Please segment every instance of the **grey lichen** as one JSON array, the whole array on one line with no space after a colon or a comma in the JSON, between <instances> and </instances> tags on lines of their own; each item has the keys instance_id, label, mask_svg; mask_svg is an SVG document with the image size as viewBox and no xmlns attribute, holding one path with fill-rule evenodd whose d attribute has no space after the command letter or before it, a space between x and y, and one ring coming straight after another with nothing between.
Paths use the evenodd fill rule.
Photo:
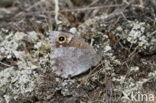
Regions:
<instances>
[{"instance_id":1,"label":"grey lichen","mask_svg":"<svg viewBox=\"0 0 156 103\"><path fill-rule=\"evenodd\" d=\"M4 67L0 70L0 100L7 102L5 103L10 103L10 100L14 99L15 100L21 96L21 94L24 95L33 91L36 86L36 83L39 77L39 75L37 71L40 71L41 69L42 68L38 65L40 64L35 64L35 60L32 58L30 57L33 57L33 54L30 54L26 49L27 42L29 42L33 44L34 41L35 43L38 38L37 39L37 35L35 36L34 36L20 32L15 32L17 33L11 33L7 35L5 35L4 40L1 42L0 47L0 60L3 60L3 64L1 61L1 65ZM16 61L12 61L10 62L15 62L15 65L9 64L7 64L9 60L13 59L14 58L18 59ZM35 51L33 52L37 52L39 51ZM6 90L8 91L10 92L6 92ZM34 38L31 38L32 37ZM7 61L4 61L5 60ZM6 65L3 65L4 64Z\"/></svg>"}]
</instances>

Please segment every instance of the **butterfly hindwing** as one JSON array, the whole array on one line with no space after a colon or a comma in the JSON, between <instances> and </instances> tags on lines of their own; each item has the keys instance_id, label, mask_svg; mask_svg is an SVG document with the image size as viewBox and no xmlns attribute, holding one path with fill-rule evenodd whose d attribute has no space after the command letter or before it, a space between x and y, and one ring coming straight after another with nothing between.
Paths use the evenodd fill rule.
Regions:
<instances>
[{"instance_id":1,"label":"butterfly hindwing","mask_svg":"<svg viewBox=\"0 0 156 103\"><path fill-rule=\"evenodd\" d=\"M78 75L83 72L87 71L92 65L93 67L94 62L95 62L97 61L93 61L96 55L96 54L89 49L83 49L72 47L67 47L69 48L63 47L61 48L59 48L55 49L51 57L55 62L55 64L53 64L54 67L53 71L58 75L64 78L67 78L69 76L74 76Z\"/></svg>"}]
</instances>

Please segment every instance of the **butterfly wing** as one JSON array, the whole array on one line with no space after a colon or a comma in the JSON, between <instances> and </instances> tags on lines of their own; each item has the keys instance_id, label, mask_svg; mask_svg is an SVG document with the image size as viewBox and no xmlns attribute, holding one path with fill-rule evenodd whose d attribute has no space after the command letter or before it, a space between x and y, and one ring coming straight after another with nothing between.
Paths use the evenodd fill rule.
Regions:
<instances>
[{"instance_id":1,"label":"butterfly wing","mask_svg":"<svg viewBox=\"0 0 156 103\"><path fill-rule=\"evenodd\" d=\"M59 48L55 49L51 56L52 64L52 68L54 73L58 74L57 75L62 77L63 78L68 78L70 76L72 77L80 74L86 71L92 66L96 65L99 61L100 60L96 54L96 53L89 49L84 49L72 47L61 47L63 48Z\"/></svg>"}]
</instances>

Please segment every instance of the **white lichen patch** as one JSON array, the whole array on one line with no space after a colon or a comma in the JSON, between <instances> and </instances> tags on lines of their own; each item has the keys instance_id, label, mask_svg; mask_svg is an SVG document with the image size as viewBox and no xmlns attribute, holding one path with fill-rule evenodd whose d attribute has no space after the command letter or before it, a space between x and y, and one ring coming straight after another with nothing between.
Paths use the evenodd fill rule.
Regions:
<instances>
[{"instance_id":1,"label":"white lichen patch","mask_svg":"<svg viewBox=\"0 0 156 103\"><path fill-rule=\"evenodd\" d=\"M142 90L143 86L144 83L148 81L148 79L143 79L139 81L135 81L135 80L131 78L126 78L125 76L121 76L118 78L113 78L113 82L114 81L118 82L116 81L120 82L120 86L117 87L117 90L123 92L127 94L129 94L136 91L139 92Z\"/></svg>"},{"instance_id":2,"label":"white lichen patch","mask_svg":"<svg viewBox=\"0 0 156 103\"><path fill-rule=\"evenodd\" d=\"M149 32L151 31L148 23L147 25L145 22L141 22L137 21L136 22L132 21L127 21L129 22L123 23L123 25L118 26L116 30L114 31L114 35L115 34L120 37L123 41L125 43L129 42L131 45L132 46L136 46L137 49L138 47L139 52L140 52L144 54L151 54L155 52L156 50L156 39L155 32Z\"/></svg>"},{"instance_id":3,"label":"white lichen patch","mask_svg":"<svg viewBox=\"0 0 156 103\"><path fill-rule=\"evenodd\" d=\"M30 32L28 32L28 37L27 35L28 39L28 40L32 40L32 42L39 40L38 39L38 34L34 31Z\"/></svg>"},{"instance_id":4,"label":"white lichen patch","mask_svg":"<svg viewBox=\"0 0 156 103\"><path fill-rule=\"evenodd\" d=\"M7 84L8 83L12 81L13 77L13 75L16 76L15 70L14 67L10 67L10 68L5 69L0 72L0 88L1 88ZM11 78L10 79L10 77L11 77Z\"/></svg>"},{"instance_id":5,"label":"white lichen patch","mask_svg":"<svg viewBox=\"0 0 156 103\"><path fill-rule=\"evenodd\" d=\"M132 69L130 70L135 72L139 71L139 67L136 66L134 67L129 68Z\"/></svg>"},{"instance_id":6,"label":"white lichen patch","mask_svg":"<svg viewBox=\"0 0 156 103\"><path fill-rule=\"evenodd\" d=\"M156 76L156 71L152 72L151 72L147 75L151 78L155 78Z\"/></svg>"}]
</instances>

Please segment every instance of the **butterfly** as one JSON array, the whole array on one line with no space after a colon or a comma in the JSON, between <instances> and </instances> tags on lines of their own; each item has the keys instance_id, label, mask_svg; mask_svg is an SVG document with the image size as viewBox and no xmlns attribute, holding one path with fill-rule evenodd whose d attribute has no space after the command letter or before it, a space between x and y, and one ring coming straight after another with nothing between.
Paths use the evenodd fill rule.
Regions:
<instances>
[{"instance_id":1,"label":"butterfly","mask_svg":"<svg viewBox=\"0 0 156 103\"><path fill-rule=\"evenodd\" d=\"M96 53L96 52L93 47L88 44L85 40L70 33L57 31L52 31L50 34L50 43L52 50L50 58L52 67L52 71L57 75L63 78L67 78L76 76L87 71L88 70L93 66L97 65L99 62L101 58Z\"/></svg>"}]
</instances>

